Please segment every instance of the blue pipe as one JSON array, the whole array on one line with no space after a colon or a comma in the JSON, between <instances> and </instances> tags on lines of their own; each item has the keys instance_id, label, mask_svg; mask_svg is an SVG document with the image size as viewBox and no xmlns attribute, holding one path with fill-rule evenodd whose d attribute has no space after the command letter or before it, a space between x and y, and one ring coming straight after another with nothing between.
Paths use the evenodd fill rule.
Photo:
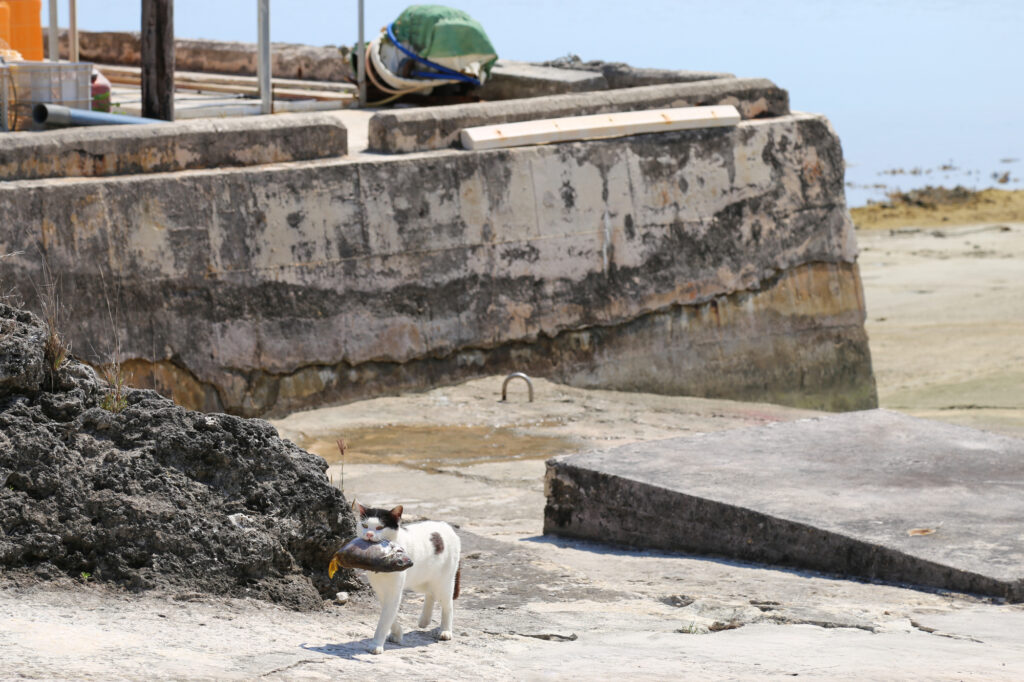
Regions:
<instances>
[{"instance_id":1,"label":"blue pipe","mask_svg":"<svg viewBox=\"0 0 1024 682\"><path fill-rule=\"evenodd\" d=\"M165 121L154 119L80 109L75 109L52 103L38 103L33 108L32 112L33 120L39 124L44 124L48 127L60 127L137 124L164 123Z\"/></svg>"},{"instance_id":2,"label":"blue pipe","mask_svg":"<svg viewBox=\"0 0 1024 682\"><path fill-rule=\"evenodd\" d=\"M401 52L415 61L428 67L436 70L440 73L433 73L418 71L412 73L412 75L423 78L437 79L439 75L446 77L445 79L456 80L468 83L478 87L481 85L479 80L448 68L421 57L405 47L401 43L395 36L393 29L394 22L387 25L387 35L392 42Z\"/></svg>"}]
</instances>

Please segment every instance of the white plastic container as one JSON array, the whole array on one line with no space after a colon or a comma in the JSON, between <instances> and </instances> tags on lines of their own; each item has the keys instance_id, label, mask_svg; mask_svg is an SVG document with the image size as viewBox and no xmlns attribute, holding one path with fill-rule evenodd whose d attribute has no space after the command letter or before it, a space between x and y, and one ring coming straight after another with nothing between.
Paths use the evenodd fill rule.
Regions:
<instances>
[{"instance_id":1,"label":"white plastic container","mask_svg":"<svg viewBox=\"0 0 1024 682\"><path fill-rule=\"evenodd\" d=\"M68 108L91 109L91 63L43 62L14 62L0 66L0 130L28 130L33 128L32 109L35 104L43 102L60 104Z\"/></svg>"}]
</instances>

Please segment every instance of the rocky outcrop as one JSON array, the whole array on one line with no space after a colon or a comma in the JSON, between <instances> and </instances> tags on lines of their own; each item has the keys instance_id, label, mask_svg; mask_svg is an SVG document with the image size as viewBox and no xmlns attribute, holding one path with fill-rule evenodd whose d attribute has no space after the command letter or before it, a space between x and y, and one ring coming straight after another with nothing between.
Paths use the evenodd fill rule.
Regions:
<instances>
[{"instance_id":1,"label":"rocky outcrop","mask_svg":"<svg viewBox=\"0 0 1024 682\"><path fill-rule=\"evenodd\" d=\"M326 570L332 552L356 533L341 492L327 481L325 461L278 437L274 427L261 420L191 412L150 390L128 390L123 405L110 405L110 387L87 366L71 360L55 371L44 361L45 326L33 315L0 303L0 572L30 573L44 579L64 576L115 583L134 590L157 589L174 593L197 592L263 599L300 609L315 608L339 590L353 585L350 571L328 581Z\"/></svg>"}]
</instances>

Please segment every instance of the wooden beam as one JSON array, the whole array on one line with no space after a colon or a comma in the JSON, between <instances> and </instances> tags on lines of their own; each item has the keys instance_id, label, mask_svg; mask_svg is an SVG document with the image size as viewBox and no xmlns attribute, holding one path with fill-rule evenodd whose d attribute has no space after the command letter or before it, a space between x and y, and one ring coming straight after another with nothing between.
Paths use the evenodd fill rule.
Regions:
<instances>
[{"instance_id":1,"label":"wooden beam","mask_svg":"<svg viewBox=\"0 0 1024 682\"><path fill-rule=\"evenodd\" d=\"M741 119L739 112L732 105L717 105L601 114L538 120L475 127L463 129L460 134L462 146L467 149L477 150L625 136L644 133L666 132L686 129L737 125Z\"/></svg>"},{"instance_id":2,"label":"wooden beam","mask_svg":"<svg viewBox=\"0 0 1024 682\"><path fill-rule=\"evenodd\" d=\"M141 62L142 66L142 116L169 121L174 121L174 65L175 61L173 23L173 0L142 0Z\"/></svg>"},{"instance_id":3,"label":"wooden beam","mask_svg":"<svg viewBox=\"0 0 1024 682\"><path fill-rule=\"evenodd\" d=\"M69 61L73 63L78 63L80 56L79 36L77 24L77 0L70 0L69 29Z\"/></svg>"}]
</instances>

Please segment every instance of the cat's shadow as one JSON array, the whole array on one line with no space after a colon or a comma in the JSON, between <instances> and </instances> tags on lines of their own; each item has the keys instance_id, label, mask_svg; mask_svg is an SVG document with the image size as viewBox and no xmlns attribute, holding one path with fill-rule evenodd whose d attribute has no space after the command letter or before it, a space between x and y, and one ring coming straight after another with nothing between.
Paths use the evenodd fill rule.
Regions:
<instances>
[{"instance_id":1,"label":"cat's shadow","mask_svg":"<svg viewBox=\"0 0 1024 682\"><path fill-rule=\"evenodd\" d=\"M372 637L343 643L324 644L319 646L300 645L304 650L316 652L349 660L365 661L369 659L376 658L369 652ZM406 631L401 646L389 640L385 644L385 655L390 651L412 649L438 643L434 631Z\"/></svg>"}]
</instances>

